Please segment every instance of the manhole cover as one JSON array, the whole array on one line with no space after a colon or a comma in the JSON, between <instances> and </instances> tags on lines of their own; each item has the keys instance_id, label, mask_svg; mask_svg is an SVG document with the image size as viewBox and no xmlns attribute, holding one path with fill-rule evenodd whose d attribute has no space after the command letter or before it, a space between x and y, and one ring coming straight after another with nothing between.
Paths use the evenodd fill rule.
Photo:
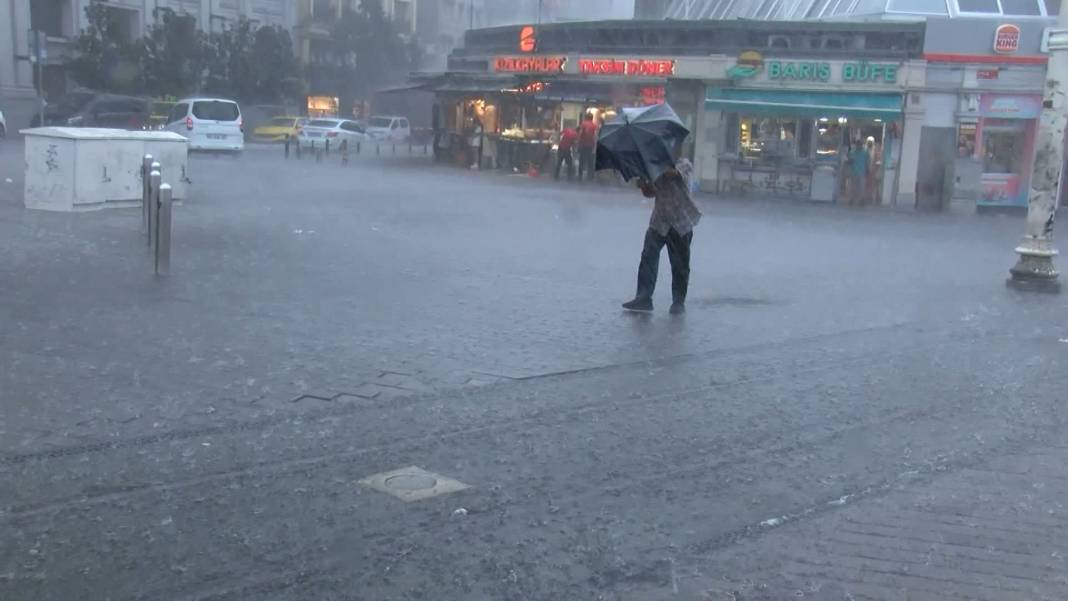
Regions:
<instances>
[{"instance_id":1,"label":"manhole cover","mask_svg":"<svg viewBox=\"0 0 1068 601\"><path fill-rule=\"evenodd\" d=\"M401 474L389 478L384 481L385 486L391 489L406 491L418 491L432 488L437 484L437 480L433 477L417 474Z\"/></svg>"},{"instance_id":2,"label":"manhole cover","mask_svg":"<svg viewBox=\"0 0 1068 601\"><path fill-rule=\"evenodd\" d=\"M467 489L468 485L453 479L427 471L415 466L413 466L370 476L359 481L360 485L394 496L408 502L430 498Z\"/></svg>"}]
</instances>

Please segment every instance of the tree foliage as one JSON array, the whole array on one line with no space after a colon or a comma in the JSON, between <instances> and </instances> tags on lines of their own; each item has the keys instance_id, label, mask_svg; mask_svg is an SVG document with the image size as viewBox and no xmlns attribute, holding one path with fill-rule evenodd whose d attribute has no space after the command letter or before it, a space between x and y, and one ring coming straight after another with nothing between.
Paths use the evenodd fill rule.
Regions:
<instances>
[{"instance_id":1,"label":"tree foliage","mask_svg":"<svg viewBox=\"0 0 1068 601\"><path fill-rule=\"evenodd\" d=\"M79 84L93 89L125 93L135 92L140 83L137 51L136 46L127 42L122 35L120 24L111 10L104 3L92 2L85 8L88 24L75 41L75 57L68 65L75 80Z\"/></svg>"},{"instance_id":2,"label":"tree foliage","mask_svg":"<svg viewBox=\"0 0 1068 601\"><path fill-rule=\"evenodd\" d=\"M405 80L409 72L419 62L418 45L399 34L393 22L384 14L380 1L363 1L357 11L347 11L334 24L331 31L326 59L310 66L309 73L314 92L327 92L341 96L345 105L353 100L369 98L374 91L388 84Z\"/></svg>"},{"instance_id":3,"label":"tree foliage","mask_svg":"<svg viewBox=\"0 0 1068 601\"><path fill-rule=\"evenodd\" d=\"M244 18L219 33L207 34L198 28L195 18L165 8L154 11L155 21L140 40L126 42L111 10L99 2L92 2L86 8L89 25L76 40L76 57L68 65L72 76L79 84L99 91L160 96L180 96L203 92L236 98L243 101L272 102L296 98L303 94L300 68L289 33L285 29L274 26L258 27Z\"/></svg>"},{"instance_id":4,"label":"tree foliage","mask_svg":"<svg viewBox=\"0 0 1068 601\"><path fill-rule=\"evenodd\" d=\"M198 29L195 18L187 15L179 15L170 9L155 9L156 22L148 30L147 34L139 41L137 50L140 56L142 91L157 96L180 96L199 91L209 55L210 40Z\"/></svg>"}]
</instances>

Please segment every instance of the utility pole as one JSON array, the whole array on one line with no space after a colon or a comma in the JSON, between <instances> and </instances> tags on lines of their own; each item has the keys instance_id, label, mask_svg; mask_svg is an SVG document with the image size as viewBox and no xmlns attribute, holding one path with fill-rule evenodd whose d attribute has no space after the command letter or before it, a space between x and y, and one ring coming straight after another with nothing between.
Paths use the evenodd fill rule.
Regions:
<instances>
[{"instance_id":1,"label":"utility pole","mask_svg":"<svg viewBox=\"0 0 1068 601\"><path fill-rule=\"evenodd\" d=\"M47 38L45 32L36 30L29 30L29 57L34 66L36 73L36 85L39 102L39 126L44 128L45 124L44 114L46 105L43 76L43 64L47 57Z\"/></svg>"},{"instance_id":2,"label":"utility pole","mask_svg":"<svg viewBox=\"0 0 1068 601\"><path fill-rule=\"evenodd\" d=\"M1042 109L1030 188L1026 235L1014 251L1020 255L1017 263L1011 269L1008 284L1014 288L1052 292L1060 292L1059 276L1052 260L1059 254L1053 243L1053 230L1061 180L1065 145L1065 133L1068 122L1068 34L1068 5L1061 5L1056 28L1049 28L1043 33L1042 49L1049 54Z\"/></svg>"}]
</instances>

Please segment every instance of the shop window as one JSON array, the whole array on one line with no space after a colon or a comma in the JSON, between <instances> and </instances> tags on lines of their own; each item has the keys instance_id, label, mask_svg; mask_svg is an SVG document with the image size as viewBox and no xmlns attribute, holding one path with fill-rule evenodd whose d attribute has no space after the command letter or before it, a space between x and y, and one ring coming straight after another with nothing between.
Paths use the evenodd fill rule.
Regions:
<instances>
[{"instance_id":1,"label":"shop window","mask_svg":"<svg viewBox=\"0 0 1068 601\"><path fill-rule=\"evenodd\" d=\"M797 147L798 120L766 117L756 117L742 116L740 120L738 142L740 154L743 158L757 161L778 163L791 160L798 156Z\"/></svg>"},{"instance_id":2,"label":"shop window","mask_svg":"<svg viewBox=\"0 0 1068 601\"><path fill-rule=\"evenodd\" d=\"M983 161L984 173L1017 174L1018 163L1024 159L1024 123L1020 123L1008 123L1001 125L992 125L988 124L984 126L982 139L983 149Z\"/></svg>"},{"instance_id":3,"label":"shop window","mask_svg":"<svg viewBox=\"0 0 1068 601\"><path fill-rule=\"evenodd\" d=\"M826 118L819 118L816 123L816 159L834 159L838 158L843 142L843 133L845 125L848 122L843 118L836 119Z\"/></svg>"},{"instance_id":4,"label":"shop window","mask_svg":"<svg viewBox=\"0 0 1068 601\"><path fill-rule=\"evenodd\" d=\"M963 123L959 125L958 134L958 156L961 158L968 158L976 156L977 127L975 123Z\"/></svg>"},{"instance_id":5,"label":"shop window","mask_svg":"<svg viewBox=\"0 0 1068 601\"><path fill-rule=\"evenodd\" d=\"M1061 0L1045 0L1045 7L1046 15L1053 16L1058 15L1061 3Z\"/></svg>"}]
</instances>

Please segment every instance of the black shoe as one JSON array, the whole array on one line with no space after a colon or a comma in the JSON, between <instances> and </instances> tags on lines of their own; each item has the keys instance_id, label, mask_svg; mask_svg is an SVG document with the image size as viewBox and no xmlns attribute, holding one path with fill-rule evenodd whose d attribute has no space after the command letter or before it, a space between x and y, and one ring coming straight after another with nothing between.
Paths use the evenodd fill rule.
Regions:
<instances>
[{"instance_id":1,"label":"black shoe","mask_svg":"<svg viewBox=\"0 0 1068 601\"><path fill-rule=\"evenodd\" d=\"M669 313L673 315L680 315L686 313L685 304L681 302L674 302L670 308Z\"/></svg>"},{"instance_id":2,"label":"black shoe","mask_svg":"<svg viewBox=\"0 0 1068 601\"><path fill-rule=\"evenodd\" d=\"M653 312L653 304L651 299L637 299L624 303L622 306L625 310L639 312Z\"/></svg>"}]
</instances>

